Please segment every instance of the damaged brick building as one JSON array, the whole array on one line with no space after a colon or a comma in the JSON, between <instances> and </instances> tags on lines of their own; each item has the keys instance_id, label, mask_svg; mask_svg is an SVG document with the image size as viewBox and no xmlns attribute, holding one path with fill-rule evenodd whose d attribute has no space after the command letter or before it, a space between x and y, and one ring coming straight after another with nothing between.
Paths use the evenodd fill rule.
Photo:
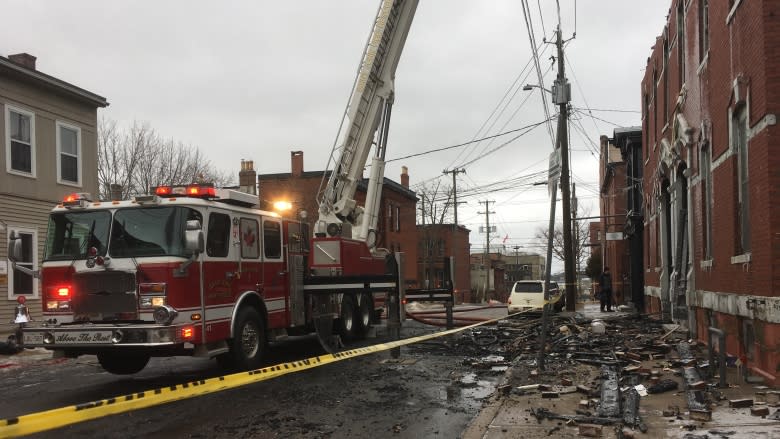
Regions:
<instances>
[{"instance_id":1,"label":"damaged brick building","mask_svg":"<svg viewBox=\"0 0 780 439\"><path fill-rule=\"evenodd\" d=\"M780 385L780 191L780 154L772 154L778 151L776 118L780 96L780 2L773 0L672 0L666 26L653 45L641 86L642 102L645 298L647 310L687 326L694 337L707 342L709 326L727 333L727 353L747 365L744 372L763 377L769 384Z\"/></svg>"}]
</instances>

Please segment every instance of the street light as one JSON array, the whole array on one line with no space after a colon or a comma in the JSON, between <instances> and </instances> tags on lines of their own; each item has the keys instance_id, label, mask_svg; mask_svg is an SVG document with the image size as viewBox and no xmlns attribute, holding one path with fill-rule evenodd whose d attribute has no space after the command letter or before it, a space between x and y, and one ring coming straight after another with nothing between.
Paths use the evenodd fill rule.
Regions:
<instances>
[{"instance_id":1,"label":"street light","mask_svg":"<svg viewBox=\"0 0 780 439\"><path fill-rule=\"evenodd\" d=\"M524 91L530 91L534 88L539 88L551 94L552 94L552 91L543 87L539 85L533 84L526 84L523 88Z\"/></svg>"}]
</instances>

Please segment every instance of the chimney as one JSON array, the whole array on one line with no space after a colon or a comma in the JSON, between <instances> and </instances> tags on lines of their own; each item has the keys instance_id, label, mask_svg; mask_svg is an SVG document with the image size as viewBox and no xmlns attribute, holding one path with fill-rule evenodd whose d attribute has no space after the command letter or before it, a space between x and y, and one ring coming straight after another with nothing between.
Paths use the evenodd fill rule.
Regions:
<instances>
[{"instance_id":1,"label":"chimney","mask_svg":"<svg viewBox=\"0 0 780 439\"><path fill-rule=\"evenodd\" d=\"M406 188L409 188L409 178L408 169L406 166L402 166L401 169L401 185Z\"/></svg>"},{"instance_id":2,"label":"chimney","mask_svg":"<svg viewBox=\"0 0 780 439\"><path fill-rule=\"evenodd\" d=\"M32 70L36 70L36 57L31 55L27 53L21 53L17 54L9 55L7 58L16 64L20 65Z\"/></svg>"},{"instance_id":3,"label":"chimney","mask_svg":"<svg viewBox=\"0 0 780 439\"><path fill-rule=\"evenodd\" d=\"M241 160L241 169L239 173L239 191L247 193L257 195L256 179L256 172L253 168L253 160Z\"/></svg>"},{"instance_id":4,"label":"chimney","mask_svg":"<svg viewBox=\"0 0 780 439\"><path fill-rule=\"evenodd\" d=\"M301 177L303 173L303 151L291 151L291 171L292 177Z\"/></svg>"}]
</instances>

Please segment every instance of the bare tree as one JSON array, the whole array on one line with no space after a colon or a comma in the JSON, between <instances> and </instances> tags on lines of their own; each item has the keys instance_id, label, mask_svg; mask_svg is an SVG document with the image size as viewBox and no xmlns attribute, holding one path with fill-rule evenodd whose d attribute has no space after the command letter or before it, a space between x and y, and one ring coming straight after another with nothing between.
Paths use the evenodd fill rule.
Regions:
<instances>
[{"instance_id":1,"label":"bare tree","mask_svg":"<svg viewBox=\"0 0 780 439\"><path fill-rule=\"evenodd\" d=\"M575 239L573 243L574 247L575 266L583 267L587 262L588 257L589 231L589 223L586 221L578 221L572 231ZM564 261L564 248L562 226L562 222L555 225L553 236L553 257L560 261ZM548 244L548 229L543 227L539 227L535 235L538 247L546 249ZM589 210L585 209L578 209L578 217L585 217L589 216Z\"/></svg>"},{"instance_id":2,"label":"bare tree","mask_svg":"<svg viewBox=\"0 0 780 439\"><path fill-rule=\"evenodd\" d=\"M135 194L146 193L155 186L166 184L186 184L194 182L212 182L217 186L225 186L231 184L234 180L231 172L218 171L197 147L186 145L171 139L164 139L147 123L134 122L127 130L121 130L115 121L101 118L98 128L98 170L101 199L111 198L111 188L121 187L121 198L126 199Z\"/></svg>"},{"instance_id":3,"label":"bare tree","mask_svg":"<svg viewBox=\"0 0 780 439\"><path fill-rule=\"evenodd\" d=\"M444 224L450 212L452 206L453 194L450 186L444 185L443 185L439 179L433 182L423 183L415 189L421 200L418 222L428 225L437 224Z\"/></svg>"}]
</instances>

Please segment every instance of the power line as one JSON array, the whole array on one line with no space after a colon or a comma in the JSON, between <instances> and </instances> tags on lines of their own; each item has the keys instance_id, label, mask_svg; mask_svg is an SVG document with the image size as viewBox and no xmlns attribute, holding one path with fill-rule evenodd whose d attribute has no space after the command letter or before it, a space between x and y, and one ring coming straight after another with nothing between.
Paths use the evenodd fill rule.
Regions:
<instances>
[{"instance_id":1,"label":"power line","mask_svg":"<svg viewBox=\"0 0 780 439\"><path fill-rule=\"evenodd\" d=\"M495 138L525 130L519 135L513 138L501 146L504 146L509 143L526 134L538 126L547 122L547 119L540 122L490 136L474 141L470 141L462 143L434 149L387 160L386 163L420 156L466 146L482 140ZM466 164L471 164L479 159L476 159ZM491 153L495 151L494 149Z\"/></svg>"},{"instance_id":2,"label":"power line","mask_svg":"<svg viewBox=\"0 0 780 439\"><path fill-rule=\"evenodd\" d=\"M634 113L641 114L640 110L615 109L600 109L584 107L571 107L575 110L583 110L601 112L605 112L628 113Z\"/></svg>"}]
</instances>

